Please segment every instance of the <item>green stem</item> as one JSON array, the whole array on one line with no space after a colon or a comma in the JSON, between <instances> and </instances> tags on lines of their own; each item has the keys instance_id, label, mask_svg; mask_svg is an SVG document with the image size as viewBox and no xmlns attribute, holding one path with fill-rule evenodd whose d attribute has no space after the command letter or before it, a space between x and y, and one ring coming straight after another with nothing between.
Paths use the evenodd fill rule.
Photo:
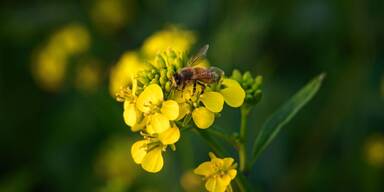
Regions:
<instances>
[{"instance_id":1,"label":"green stem","mask_svg":"<svg viewBox=\"0 0 384 192\"><path fill-rule=\"evenodd\" d=\"M247 156L246 144L247 142L247 119L249 111L247 107L246 106L242 106L241 109L241 121L239 139L240 137L239 152L239 164L240 168L239 168L241 172L244 172L245 168L246 170Z\"/></svg>"}]
</instances>

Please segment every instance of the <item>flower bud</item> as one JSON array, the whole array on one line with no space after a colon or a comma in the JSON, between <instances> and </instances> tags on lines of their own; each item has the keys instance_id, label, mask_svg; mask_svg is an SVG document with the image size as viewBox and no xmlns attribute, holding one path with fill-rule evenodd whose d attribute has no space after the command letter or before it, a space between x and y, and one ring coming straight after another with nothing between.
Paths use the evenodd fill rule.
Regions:
<instances>
[{"instance_id":1,"label":"flower bud","mask_svg":"<svg viewBox=\"0 0 384 192\"><path fill-rule=\"evenodd\" d=\"M231 78L239 82L239 84L242 80L242 76L239 70L235 69L232 73L232 77Z\"/></svg>"}]
</instances>

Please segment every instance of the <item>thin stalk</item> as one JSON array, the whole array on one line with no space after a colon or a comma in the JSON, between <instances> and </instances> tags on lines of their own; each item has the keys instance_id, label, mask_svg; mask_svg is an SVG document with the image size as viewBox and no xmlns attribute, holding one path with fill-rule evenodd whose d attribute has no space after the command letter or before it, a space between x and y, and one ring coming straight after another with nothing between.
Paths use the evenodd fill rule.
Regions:
<instances>
[{"instance_id":1,"label":"thin stalk","mask_svg":"<svg viewBox=\"0 0 384 192\"><path fill-rule=\"evenodd\" d=\"M241 172L244 172L246 168L247 164L247 151L246 147L247 141L247 120L249 111L247 107L246 106L242 106L244 107L241 107L241 120L240 131L239 138L240 136L239 153L239 168Z\"/></svg>"}]
</instances>

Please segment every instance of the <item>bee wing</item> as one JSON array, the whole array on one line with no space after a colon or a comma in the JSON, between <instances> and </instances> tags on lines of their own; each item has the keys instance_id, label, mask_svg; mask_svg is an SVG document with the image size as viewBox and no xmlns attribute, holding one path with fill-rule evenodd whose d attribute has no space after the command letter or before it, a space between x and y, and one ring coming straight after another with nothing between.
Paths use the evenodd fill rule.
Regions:
<instances>
[{"instance_id":1,"label":"bee wing","mask_svg":"<svg viewBox=\"0 0 384 192\"><path fill-rule=\"evenodd\" d=\"M193 66L197 64L203 59L205 59L207 52L209 48L209 44L204 45L202 48L199 49L199 50L194 56L190 58L187 64L189 66Z\"/></svg>"}]
</instances>

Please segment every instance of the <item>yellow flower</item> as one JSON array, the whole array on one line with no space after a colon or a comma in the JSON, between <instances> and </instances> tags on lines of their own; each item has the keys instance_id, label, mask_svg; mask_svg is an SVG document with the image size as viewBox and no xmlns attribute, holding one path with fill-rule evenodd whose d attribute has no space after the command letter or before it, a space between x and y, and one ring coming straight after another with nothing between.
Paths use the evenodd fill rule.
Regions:
<instances>
[{"instance_id":1,"label":"yellow flower","mask_svg":"<svg viewBox=\"0 0 384 192\"><path fill-rule=\"evenodd\" d=\"M89 48L90 40L90 36L87 30L82 25L76 24L71 24L66 26L65 26L56 32L51 36L46 44L33 55L33 60L32 71L35 78L38 84L43 88L49 91L57 91L64 83L66 77L68 61L72 56L81 53L85 51Z\"/></svg>"},{"instance_id":2,"label":"yellow flower","mask_svg":"<svg viewBox=\"0 0 384 192\"><path fill-rule=\"evenodd\" d=\"M110 91L111 95L115 95L120 89L129 85L132 83L132 79L134 78L136 73L147 68L148 66L146 65L141 61L137 52L127 52L123 54L123 55L115 66L111 69L110 76Z\"/></svg>"},{"instance_id":3,"label":"yellow flower","mask_svg":"<svg viewBox=\"0 0 384 192\"><path fill-rule=\"evenodd\" d=\"M80 62L76 70L75 84L78 89L85 92L91 92L95 91L98 86L100 85L101 79L101 74L100 65L98 61L94 59L87 59L87 60Z\"/></svg>"},{"instance_id":4,"label":"yellow flower","mask_svg":"<svg viewBox=\"0 0 384 192\"><path fill-rule=\"evenodd\" d=\"M93 23L95 24L97 28L103 32L109 33L114 32L131 23L134 17L135 13L135 8L136 4L135 1L129 0L130 1L124 0L96 0L92 6L90 11L90 15Z\"/></svg>"},{"instance_id":5,"label":"yellow flower","mask_svg":"<svg viewBox=\"0 0 384 192\"><path fill-rule=\"evenodd\" d=\"M117 136L119 137L113 137L108 139L104 145L103 145L99 155L97 157L95 164L95 173L108 183L105 187L109 187L108 186L110 182L121 181L125 187L129 187L139 175L138 170L134 162L130 158L130 154L126 151L129 151L132 144L131 139L127 137L123 137Z\"/></svg>"},{"instance_id":6,"label":"yellow flower","mask_svg":"<svg viewBox=\"0 0 384 192\"><path fill-rule=\"evenodd\" d=\"M151 57L155 55L161 51L171 48L176 51L187 52L195 42L196 40L194 33L175 27L171 27L166 29L153 34L153 35L146 39L146 40L143 44L142 49L145 55L149 57Z\"/></svg>"},{"instance_id":7,"label":"yellow flower","mask_svg":"<svg viewBox=\"0 0 384 192\"><path fill-rule=\"evenodd\" d=\"M227 188L231 188L230 183L236 176L237 172L236 168L236 164L232 164L234 163L234 159L232 158L225 158L221 159L216 157L213 153L210 152L209 155L211 159L210 161L204 162L197 167L194 171L195 174L199 175L204 176L205 180L206 180L205 187L208 191L213 192L224 192Z\"/></svg>"},{"instance_id":8,"label":"yellow flower","mask_svg":"<svg viewBox=\"0 0 384 192\"><path fill-rule=\"evenodd\" d=\"M89 47L91 39L90 40L90 35L86 28L79 24L73 23L75 24L70 24L64 27L57 32L51 37L49 46L58 47L60 47L65 53L69 55L76 54L86 51Z\"/></svg>"},{"instance_id":9,"label":"yellow flower","mask_svg":"<svg viewBox=\"0 0 384 192\"><path fill-rule=\"evenodd\" d=\"M132 145L131 150L131 154L133 159L135 163L140 164L144 170L154 173L158 172L162 169L164 162L162 152L166 150L167 146L175 143L179 140L180 136L180 132L178 127L174 126L161 133L156 136L147 138L143 140L138 141Z\"/></svg>"},{"instance_id":10,"label":"yellow flower","mask_svg":"<svg viewBox=\"0 0 384 192\"><path fill-rule=\"evenodd\" d=\"M170 121L176 120L179 115L179 106L177 102L173 100L169 100L165 101L164 100L163 92L160 86L156 84L152 84L147 87L144 90L137 99L136 104L137 109L144 113L144 116L146 116L146 131L150 134L160 133L166 130L170 127Z\"/></svg>"},{"instance_id":11,"label":"yellow flower","mask_svg":"<svg viewBox=\"0 0 384 192\"><path fill-rule=\"evenodd\" d=\"M127 87L125 91L121 97L124 97L124 110L123 114L124 122L129 126L130 126L132 131L135 132L141 130L144 126L141 120L143 119L142 114L137 108L136 105L137 98L136 94L137 86L137 80L133 79L132 82L132 86L131 88Z\"/></svg>"},{"instance_id":12,"label":"yellow flower","mask_svg":"<svg viewBox=\"0 0 384 192\"><path fill-rule=\"evenodd\" d=\"M60 51L54 50L46 50L44 49L39 51L35 56L34 61L32 67L32 71L35 79L39 86L44 89L48 91L57 91L61 87L64 82L67 69L67 65L66 58L62 55Z\"/></svg>"}]
</instances>

